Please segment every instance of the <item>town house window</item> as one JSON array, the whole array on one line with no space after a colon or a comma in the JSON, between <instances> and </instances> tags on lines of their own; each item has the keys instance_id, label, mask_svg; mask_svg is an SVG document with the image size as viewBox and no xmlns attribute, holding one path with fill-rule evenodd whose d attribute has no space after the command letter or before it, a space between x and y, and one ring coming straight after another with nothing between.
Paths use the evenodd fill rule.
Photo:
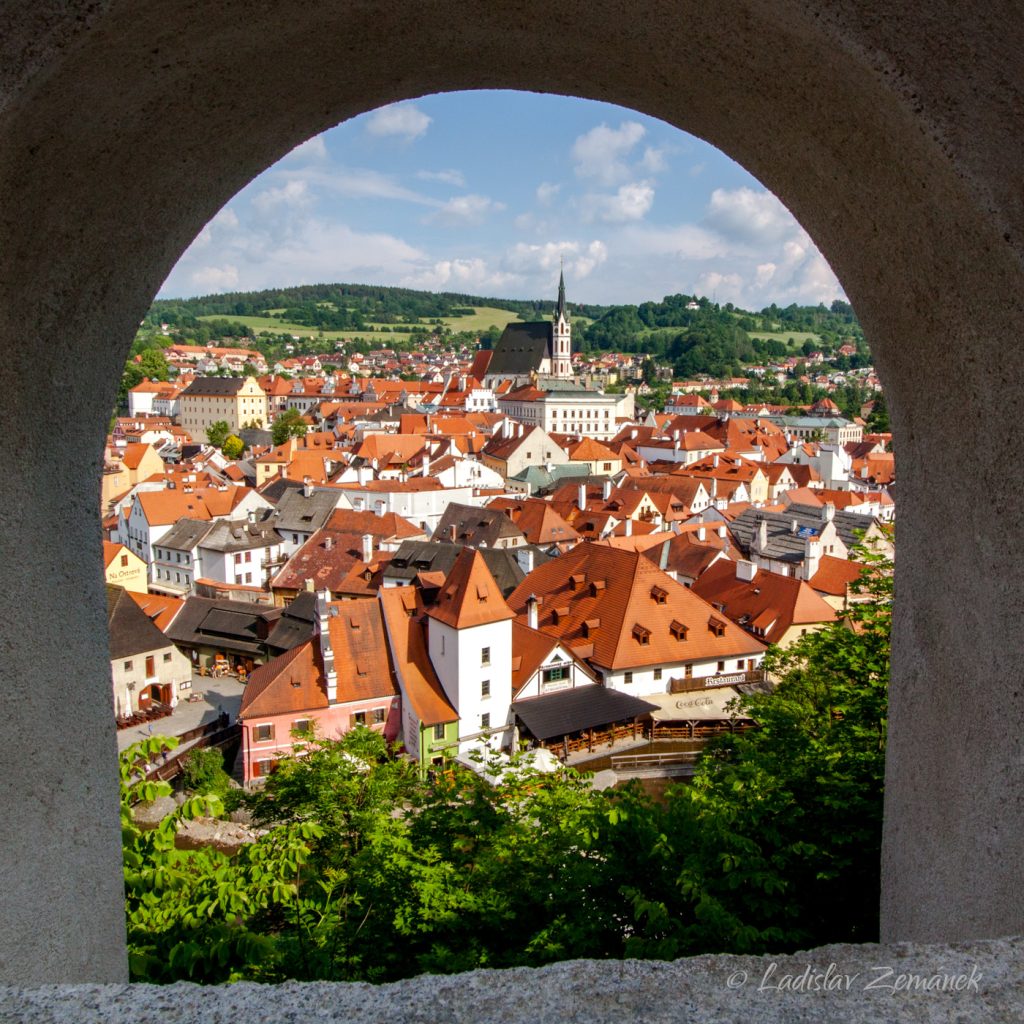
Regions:
<instances>
[{"instance_id":1,"label":"town house window","mask_svg":"<svg viewBox=\"0 0 1024 1024\"><path fill-rule=\"evenodd\" d=\"M253 742L268 742L274 740L274 726L271 722L254 726L252 732Z\"/></svg>"},{"instance_id":2,"label":"town house window","mask_svg":"<svg viewBox=\"0 0 1024 1024\"><path fill-rule=\"evenodd\" d=\"M490 679L486 679L481 681L481 697L485 698L490 696Z\"/></svg>"},{"instance_id":3,"label":"town house window","mask_svg":"<svg viewBox=\"0 0 1024 1024\"><path fill-rule=\"evenodd\" d=\"M435 740L443 740L445 737L445 724L437 724L434 726L433 735Z\"/></svg>"},{"instance_id":4,"label":"town house window","mask_svg":"<svg viewBox=\"0 0 1024 1024\"><path fill-rule=\"evenodd\" d=\"M481 716L481 730L486 730L490 728L490 713L483 713Z\"/></svg>"},{"instance_id":5,"label":"town house window","mask_svg":"<svg viewBox=\"0 0 1024 1024\"><path fill-rule=\"evenodd\" d=\"M481 666L489 666L491 663L491 651L490 647L484 647L481 651Z\"/></svg>"}]
</instances>

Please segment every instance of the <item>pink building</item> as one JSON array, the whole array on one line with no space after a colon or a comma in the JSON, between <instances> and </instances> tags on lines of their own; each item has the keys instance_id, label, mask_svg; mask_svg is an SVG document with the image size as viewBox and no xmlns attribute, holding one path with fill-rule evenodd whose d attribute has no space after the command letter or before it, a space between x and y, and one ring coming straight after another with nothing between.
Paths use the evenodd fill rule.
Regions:
<instances>
[{"instance_id":1,"label":"pink building","mask_svg":"<svg viewBox=\"0 0 1024 1024\"><path fill-rule=\"evenodd\" d=\"M278 761L314 736L336 738L360 724L384 733L389 740L398 735L400 719L399 692L392 673L379 602L374 600L329 603L322 594L317 600L318 626L313 638L255 670L247 683L239 716L242 726L242 751L245 785L270 773Z\"/></svg>"}]
</instances>

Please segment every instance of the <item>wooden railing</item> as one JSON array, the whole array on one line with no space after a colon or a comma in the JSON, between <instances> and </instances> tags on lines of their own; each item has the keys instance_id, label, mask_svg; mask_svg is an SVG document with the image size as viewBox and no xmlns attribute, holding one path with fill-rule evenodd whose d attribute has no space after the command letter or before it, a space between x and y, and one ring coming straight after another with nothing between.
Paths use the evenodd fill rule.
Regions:
<instances>
[{"instance_id":1,"label":"wooden railing","mask_svg":"<svg viewBox=\"0 0 1024 1024\"><path fill-rule=\"evenodd\" d=\"M700 755L700 751L677 751L657 754L632 754L614 755L610 758L612 770L619 774L687 774Z\"/></svg>"},{"instance_id":2,"label":"wooden railing","mask_svg":"<svg viewBox=\"0 0 1024 1024\"><path fill-rule=\"evenodd\" d=\"M195 750L213 747L223 748L240 736L241 728L238 724L221 725L218 720L188 731L180 736L181 746L173 751L166 753L165 759L154 764L148 773L149 777L167 781L177 776L182 771L182 762Z\"/></svg>"}]
</instances>

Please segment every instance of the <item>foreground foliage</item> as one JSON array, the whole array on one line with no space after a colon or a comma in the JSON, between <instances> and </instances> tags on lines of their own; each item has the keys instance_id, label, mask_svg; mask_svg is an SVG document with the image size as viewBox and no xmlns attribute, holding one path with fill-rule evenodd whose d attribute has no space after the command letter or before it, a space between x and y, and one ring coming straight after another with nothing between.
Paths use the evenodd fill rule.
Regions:
<instances>
[{"instance_id":1,"label":"foreground foliage","mask_svg":"<svg viewBox=\"0 0 1024 1024\"><path fill-rule=\"evenodd\" d=\"M884 566L869 570L867 601L851 611L851 625L837 624L772 657L780 683L774 693L744 699L761 728L720 743L703 760L692 785L675 787L658 803L636 786L599 794L571 770L541 775L520 758L493 785L474 772L459 768L432 782L421 781L411 763L392 757L380 735L358 728L340 741L312 743L303 758L283 762L262 791L244 798L266 835L231 858L210 850L176 850L175 831L182 818L221 811L216 795L189 799L153 832L135 826L131 806L169 791L165 784L140 781L139 767L170 743L157 738L136 745L122 758L122 818L131 969L135 979L196 981L315 979L387 981L424 972L448 973L484 966L538 965L567 958L674 957L702 952L784 951L828 942L872 940L877 937L878 871L889 642L889 577Z\"/></svg>"}]
</instances>

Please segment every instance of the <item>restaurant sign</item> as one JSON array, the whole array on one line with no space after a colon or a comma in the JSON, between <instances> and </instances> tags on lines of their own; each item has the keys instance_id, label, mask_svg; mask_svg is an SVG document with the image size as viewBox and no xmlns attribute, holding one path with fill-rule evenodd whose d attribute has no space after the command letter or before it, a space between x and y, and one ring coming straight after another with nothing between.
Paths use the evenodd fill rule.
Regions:
<instances>
[{"instance_id":1,"label":"restaurant sign","mask_svg":"<svg viewBox=\"0 0 1024 1024\"><path fill-rule=\"evenodd\" d=\"M730 686L738 684L742 684L748 681L748 675L745 671L728 675L719 675L708 677L704 681L704 687Z\"/></svg>"}]
</instances>

